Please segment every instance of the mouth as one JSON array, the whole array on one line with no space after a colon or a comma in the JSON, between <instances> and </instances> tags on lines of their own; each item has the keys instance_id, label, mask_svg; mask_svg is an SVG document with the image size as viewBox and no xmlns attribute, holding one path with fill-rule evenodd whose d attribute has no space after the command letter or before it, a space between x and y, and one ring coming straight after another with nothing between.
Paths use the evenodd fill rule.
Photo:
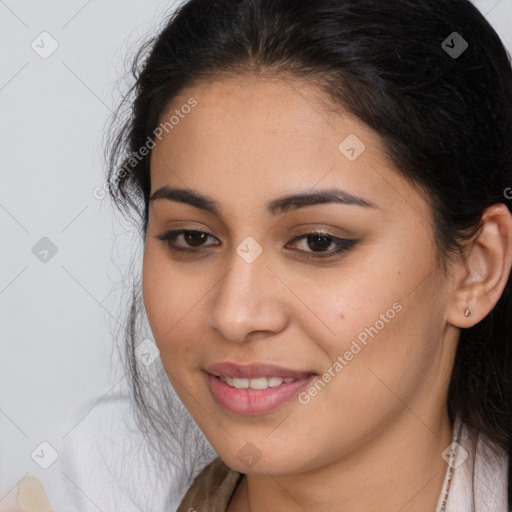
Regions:
<instances>
[{"instance_id":1,"label":"mouth","mask_svg":"<svg viewBox=\"0 0 512 512\"><path fill-rule=\"evenodd\" d=\"M303 372L265 364L239 365L227 362L210 366L205 370L207 375L209 388L216 402L226 411L239 415L257 415L270 412L292 399L318 375L312 372Z\"/></svg>"}]
</instances>

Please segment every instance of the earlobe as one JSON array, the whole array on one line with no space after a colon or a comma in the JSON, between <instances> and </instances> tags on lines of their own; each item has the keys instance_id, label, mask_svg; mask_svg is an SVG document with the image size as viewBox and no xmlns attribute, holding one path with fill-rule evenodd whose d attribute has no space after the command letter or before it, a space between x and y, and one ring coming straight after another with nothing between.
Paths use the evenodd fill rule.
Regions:
<instances>
[{"instance_id":1,"label":"earlobe","mask_svg":"<svg viewBox=\"0 0 512 512\"><path fill-rule=\"evenodd\" d=\"M510 274L512 262L512 216L505 204L496 204L486 209L483 214L481 228L473 240L469 243L464 256L457 265L459 278L454 283L453 300L448 311L447 322L461 328L468 328L479 322L491 311L498 301L507 283Z\"/></svg>"}]
</instances>

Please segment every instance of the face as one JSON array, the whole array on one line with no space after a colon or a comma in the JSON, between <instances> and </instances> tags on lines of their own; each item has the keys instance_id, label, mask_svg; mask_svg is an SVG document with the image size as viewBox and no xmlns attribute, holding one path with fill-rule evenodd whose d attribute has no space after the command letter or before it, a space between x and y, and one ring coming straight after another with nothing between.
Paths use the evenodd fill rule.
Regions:
<instances>
[{"instance_id":1,"label":"face","mask_svg":"<svg viewBox=\"0 0 512 512\"><path fill-rule=\"evenodd\" d=\"M299 82L239 77L200 83L183 91L161 118L177 117L153 150L151 160L151 195L143 271L143 293L148 319L171 384L214 448L229 466L245 473L289 474L326 466L383 435L392 422L434 418L442 408L455 345L446 341L456 334L446 327L448 281L437 264L430 208L427 198L396 172L385 158L383 146L376 133L352 116L326 111L320 92ZM187 188L189 195L175 192Z\"/></svg>"}]
</instances>

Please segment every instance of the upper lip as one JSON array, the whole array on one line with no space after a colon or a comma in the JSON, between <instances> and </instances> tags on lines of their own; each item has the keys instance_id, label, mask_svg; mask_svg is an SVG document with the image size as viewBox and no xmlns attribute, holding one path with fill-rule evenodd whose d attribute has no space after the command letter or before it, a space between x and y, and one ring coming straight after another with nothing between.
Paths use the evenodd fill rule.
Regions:
<instances>
[{"instance_id":1,"label":"upper lip","mask_svg":"<svg viewBox=\"0 0 512 512\"><path fill-rule=\"evenodd\" d=\"M314 372L305 372L288 369L271 364L251 364L243 365L230 362L223 362L211 365L205 368L206 372L215 376L221 376L239 378L275 377L301 379L314 375Z\"/></svg>"}]
</instances>

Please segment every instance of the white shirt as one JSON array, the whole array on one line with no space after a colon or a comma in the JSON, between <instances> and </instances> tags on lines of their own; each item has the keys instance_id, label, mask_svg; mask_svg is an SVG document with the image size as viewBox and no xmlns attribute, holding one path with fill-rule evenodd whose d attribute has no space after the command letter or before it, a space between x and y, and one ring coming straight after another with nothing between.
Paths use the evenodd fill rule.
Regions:
<instances>
[{"instance_id":1,"label":"white shirt","mask_svg":"<svg viewBox=\"0 0 512 512\"><path fill-rule=\"evenodd\" d=\"M176 510L187 487L186 475L176 467L161 469L151 455L146 437L138 430L133 415L129 397L121 395L104 398L68 435L56 461L41 478L49 500L54 512L169 512Z\"/></svg>"},{"instance_id":2,"label":"white shirt","mask_svg":"<svg viewBox=\"0 0 512 512\"><path fill-rule=\"evenodd\" d=\"M446 512L509 512L507 506L508 454L502 450L498 449L499 455L495 456L490 449L491 444L488 439L481 435L473 442L468 435L468 428L463 423L459 445L465 450L457 457L448 496L446 507ZM450 467L447 465L447 476Z\"/></svg>"}]
</instances>

